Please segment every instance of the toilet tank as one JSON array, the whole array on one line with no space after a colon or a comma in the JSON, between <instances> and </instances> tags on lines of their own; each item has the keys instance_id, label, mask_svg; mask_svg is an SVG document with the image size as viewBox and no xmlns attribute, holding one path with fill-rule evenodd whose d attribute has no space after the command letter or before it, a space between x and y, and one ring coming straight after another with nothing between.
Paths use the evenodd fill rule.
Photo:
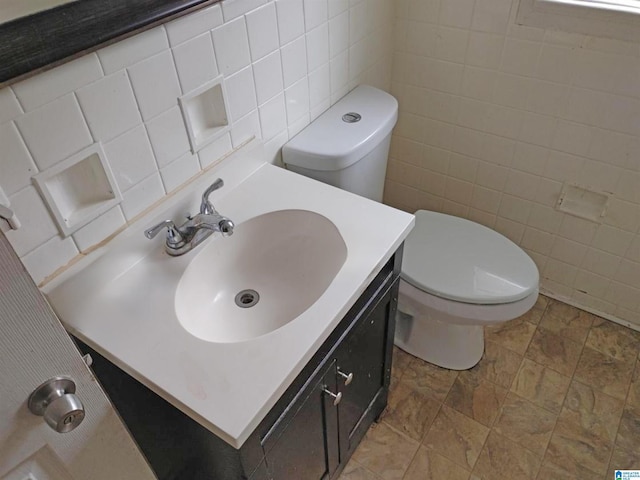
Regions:
<instances>
[{"instance_id":1,"label":"toilet tank","mask_svg":"<svg viewBox=\"0 0 640 480\"><path fill-rule=\"evenodd\" d=\"M353 90L315 120L286 144L282 148L283 161L288 169L323 182L377 201L382 200L391 133L397 121L398 104L395 98L382 90L362 84Z\"/></svg>"}]
</instances>

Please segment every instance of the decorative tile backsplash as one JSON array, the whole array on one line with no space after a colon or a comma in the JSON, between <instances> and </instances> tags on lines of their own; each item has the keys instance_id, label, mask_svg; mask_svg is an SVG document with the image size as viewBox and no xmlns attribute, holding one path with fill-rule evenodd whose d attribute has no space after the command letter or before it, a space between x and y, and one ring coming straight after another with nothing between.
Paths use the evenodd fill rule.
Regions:
<instances>
[{"instance_id":1,"label":"decorative tile backsplash","mask_svg":"<svg viewBox=\"0 0 640 480\"><path fill-rule=\"evenodd\" d=\"M35 281L39 282L82 252L103 240L135 216L254 135L263 139L274 163L282 145L356 85L366 83L390 90L393 19L393 0L227 0L94 52L54 69L0 90L0 184L22 224L22 229L5 233ZM122 202L64 239L58 232L52 216L32 182L32 177L64 161L99 141L122 198ZM200 88L220 75L224 78L230 130L193 154L177 98Z\"/></svg>"},{"instance_id":2,"label":"decorative tile backsplash","mask_svg":"<svg viewBox=\"0 0 640 480\"><path fill-rule=\"evenodd\" d=\"M522 246L534 259L540 270L543 290L571 303L640 326L640 44L515 25L516 0L397 0L392 91L400 103L399 122L393 137L385 201L408 211L424 208L465 217L492 227ZM556 210L564 183L609 196L606 212L600 224Z\"/></svg>"}]
</instances>

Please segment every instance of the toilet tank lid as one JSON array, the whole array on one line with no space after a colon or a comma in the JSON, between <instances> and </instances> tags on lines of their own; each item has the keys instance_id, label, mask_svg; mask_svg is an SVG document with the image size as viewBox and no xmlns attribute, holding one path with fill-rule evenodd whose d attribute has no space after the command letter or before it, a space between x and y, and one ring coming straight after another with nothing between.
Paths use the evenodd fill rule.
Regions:
<instances>
[{"instance_id":1,"label":"toilet tank lid","mask_svg":"<svg viewBox=\"0 0 640 480\"><path fill-rule=\"evenodd\" d=\"M282 147L283 163L313 170L329 171L344 169L365 156L379 144L391 131L396 124L398 105L397 100L389 94L372 86L362 85L353 90L325 112ZM344 116L352 113L360 115L360 119L351 123L343 120ZM355 120L356 116L348 116L346 120Z\"/></svg>"},{"instance_id":2,"label":"toilet tank lid","mask_svg":"<svg viewBox=\"0 0 640 480\"><path fill-rule=\"evenodd\" d=\"M469 304L500 304L518 301L537 291L539 279L537 267L530 257L517 245L497 232L475 222L449 215L429 211L419 210L416 214L415 226L405 242L402 267L402 278L417 288L440 297Z\"/></svg>"}]
</instances>

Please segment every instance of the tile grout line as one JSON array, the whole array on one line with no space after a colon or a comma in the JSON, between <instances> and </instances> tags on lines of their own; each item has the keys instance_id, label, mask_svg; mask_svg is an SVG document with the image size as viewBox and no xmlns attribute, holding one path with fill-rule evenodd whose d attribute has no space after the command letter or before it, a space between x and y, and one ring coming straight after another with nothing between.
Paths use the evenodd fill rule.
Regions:
<instances>
[{"instance_id":1,"label":"tile grout line","mask_svg":"<svg viewBox=\"0 0 640 480\"><path fill-rule=\"evenodd\" d=\"M445 401L453 387L453 385L458 377L459 371L451 384L448 389L442 401L437 401L439 402L439 406L433 418L418 442L418 447L415 452L407 466L407 467L403 474L402 478L404 479L408 472L410 467L419 453L420 448L424 446L427 450L432 451L432 450L425 446L423 442L432 427L435 420L441 411ZM446 456L438 452L434 452L442 456L456 465L459 466L457 463L450 459ZM395 431L399 431L396 428L390 425L385 422L386 426L387 425ZM411 361L411 362L418 360L423 361L415 356ZM402 378L406 372L407 365L401 377Z\"/></svg>"},{"instance_id":2,"label":"tile grout line","mask_svg":"<svg viewBox=\"0 0 640 480\"><path fill-rule=\"evenodd\" d=\"M559 418L567 404L569 390L567 390L564 395L559 411L551 411L541 405L540 407L554 416L554 424L550 434L550 438L542 455L537 454L526 447L521 447L534 455L540 462L533 478L539 478L545 460L549 460L549 448L550 442L557 431ZM438 407L431 422L427 427L424 434L422 435L417 448L403 473L402 478L407 478L407 473L415 460L421 447L424 446L424 441L432 428L435 420L442 411L455 383L461 377L458 371L446 392L443 400L438 402ZM576 377L577 366L585 351L588 338L590 333L595 327L592 321L588 328L586 337L581 343L578 353L578 363L569 376L565 376L569 381L569 386L575 382L585 385L597 392L610 397L611 396L590 385L583 382ZM521 369L525 358L526 352L529 348L536 332L543 328L540 323L536 324L529 322L535 325L534 333L529 340L525 349L524 354L521 355L513 350L507 349L519 355L520 361L517 370L506 391L508 396L511 391ZM493 419L490 425L486 425L489 431L481 447L480 452L484 451L487 444L488 436L493 432L497 422L504 410L505 403L503 402L496 417ZM615 440L619 431L621 423L619 421L615 436L610 450L606 467L609 468L616 445ZM429 450L442 456L465 471L469 468L468 464L463 465L432 449L425 447ZM633 380L633 375L627 385L625 399L623 403L623 408L627 406ZM402 380L406 375L406 371L411 362L420 361L414 357L398 378L398 382ZM540 321L549 310L550 301L543 308L537 310L542 310ZM635 368L631 368L633 373L639 364L640 366L640 356L635 356L637 357L633 360ZM407 436L395 427L385 422L386 426L397 432ZM453 408L453 410L472 420L477 421L466 414ZM473 469L477 466L478 459L476 459L469 475L474 475ZM496 385L494 382L485 378L484 381ZM521 398L517 393L513 393L516 397ZM544 368L549 368L544 365L540 365ZM589 468L585 470L592 472ZM529 401L526 397L524 400Z\"/></svg>"},{"instance_id":3,"label":"tile grout line","mask_svg":"<svg viewBox=\"0 0 640 480\"><path fill-rule=\"evenodd\" d=\"M622 422L622 417L627 406L632 383L633 383L633 376L635 369L638 364L638 355L634 360L634 364L631 371L632 375L626 390L625 398L622 402L622 413L618 421L615 435L613 436L613 440L611 445L611 449L608 456L606 477L611 466L611 462L613 458L613 453L617 445L617 438ZM619 399L609 394L583 382L578 379L574 380L602 394L615 399ZM616 356L594 349L593 350L602 354L616 361L620 360ZM593 323L589 330L589 334L593 328ZM586 343L589 338L585 339L585 348L587 348Z\"/></svg>"},{"instance_id":4,"label":"tile grout line","mask_svg":"<svg viewBox=\"0 0 640 480\"><path fill-rule=\"evenodd\" d=\"M444 402L457 378L459 377L457 373L454 380L449 387L442 401L439 401L439 407L429 425L425 430L421 438L418 442L418 447L414 453L403 474L402 478L404 479L408 472L410 467L417 456L419 452L421 447L424 446L423 442L433 425L444 404ZM414 357L411 362L417 359L420 360L418 357ZM449 460L448 457L444 457Z\"/></svg>"},{"instance_id":5,"label":"tile grout line","mask_svg":"<svg viewBox=\"0 0 640 480\"><path fill-rule=\"evenodd\" d=\"M632 372L632 376L627 389L627 393L624 400L622 414L619 421L615 434L613 438L613 443L609 457L607 473L611 467L611 463L613 459L613 453L617 446L617 440L620 429L622 422L622 415L623 417L627 406L629 406L628 402L634 377L635 369L640 366L640 360L638 356L636 356Z\"/></svg>"},{"instance_id":6,"label":"tile grout line","mask_svg":"<svg viewBox=\"0 0 640 480\"><path fill-rule=\"evenodd\" d=\"M417 455L422 445L422 440L419 440L416 450L412 456L410 461L408 462L407 466L402 475L404 479L410 467ZM404 376L408 367L417 357L413 357L402 370L402 372L396 380L396 389L399 385L399 384ZM413 439L397 429L393 426L386 422L384 418L380 420L386 426L396 432L408 437L413 440ZM383 413L387 411L389 406L388 403ZM402 351L406 354L411 355L404 351ZM399 347L395 347L400 351ZM426 435L426 431L425 433L422 438Z\"/></svg>"},{"instance_id":7,"label":"tile grout line","mask_svg":"<svg viewBox=\"0 0 640 480\"><path fill-rule=\"evenodd\" d=\"M561 406L559 412L556 417L556 421L552 430L550 439L544 454L543 460L548 457L549 445L556 431L559 419L564 409L565 404L567 401L568 394L571 387L571 385L574 381L575 373L586 344L586 340L588 337L588 332L587 335L582 343L580 352L576 366L573 370L569 382L569 387L565 393L563 401ZM551 302L549 302L545 308L545 314ZM540 472L540 468L536 477L537 478ZM592 327L589 327L589 333ZM542 468L542 462L541 465Z\"/></svg>"},{"instance_id":8,"label":"tile grout line","mask_svg":"<svg viewBox=\"0 0 640 480\"><path fill-rule=\"evenodd\" d=\"M521 356L522 358L519 365L518 369L511 382L507 390L507 394L512 393L519 398L523 398L511 391L516 380L526 357L526 353L535 335L539 328L541 322L549 307L550 303L548 300L545 306L542 311L538 324L533 324L535 328L534 332L530 339L524 352ZM482 447L481 452L484 450L490 434L494 432L499 435L504 436L494 430L497 421L503 413L504 409L505 402L503 402L500 408L498 413L494 419L490 428L489 434L488 434ZM525 450L533 454L536 458L541 459L533 478L537 478L538 477L544 461L548 448L548 443L545 449L544 453L541 458L539 455L527 448L522 446L518 443L519 446ZM559 416L560 415L553 412L549 412L555 414L555 420L551 435L553 435ZM479 458L479 456L476 460L476 465ZM529 401L528 399L524 399L525 401ZM541 407L540 407L547 411L549 411ZM566 393L565 398L566 400ZM475 463L474 468L475 470ZM506 401L506 395L505 398Z\"/></svg>"},{"instance_id":9,"label":"tile grout line","mask_svg":"<svg viewBox=\"0 0 640 480\"><path fill-rule=\"evenodd\" d=\"M520 363L515 374L510 383L508 388L505 388L506 394L501 404L498 412L495 417L492 421L490 427L488 425L489 431L480 449L480 453L476 459L472 468L470 475L474 475L474 471L478 461L488 441L488 439L491 433L494 432L494 428L503 411L506 398L511 391L514 383L522 367L525 358L524 354L520 355L519 353L505 347L500 346L511 352L515 353L521 357ZM527 348L525 349L525 353L529 346L538 327L538 325L532 323L536 327L534 331L534 335L532 335L527 344ZM490 383L499 387L500 386L490 380L485 378L484 380ZM548 303L543 310L542 316L546 310ZM530 451L529 448L525 450ZM536 474L537 477L537 471Z\"/></svg>"},{"instance_id":10,"label":"tile grout line","mask_svg":"<svg viewBox=\"0 0 640 480\"><path fill-rule=\"evenodd\" d=\"M513 350L507 349L506 347L502 347L512 352L517 354L522 357L516 373L511 381L509 387L505 389L507 392L503 401L496 416L491 423L491 426L489 426L489 431L486 437L480 450L480 454L474 463L471 473L472 476L476 466L481 454L485 447L488 441L488 439L491 433L494 432L499 435L494 429L496 422L500 417L504 409L505 402L506 400L506 396L510 393L514 383L521 369L524 362L526 352L528 349L534 336L536 331L538 330L539 324L535 324L531 323L536 326L535 327L534 333L529 340L527 344L527 348L525 349L525 353L521 355L517 352L513 352ZM543 318L549 306L549 300L546 304L542 311L540 319ZM534 478L538 478L537 477L542 466L542 463L544 459L544 455L543 455ZM525 447L521 447L533 454L539 459L538 455L533 452ZM485 379L488 382L497 385L489 380ZM556 423L557 421L558 415L556 415ZM514 393L514 394L520 398L520 396ZM555 423L554 428L555 430ZM546 448L545 453L546 455Z\"/></svg>"},{"instance_id":11,"label":"tile grout line","mask_svg":"<svg viewBox=\"0 0 640 480\"><path fill-rule=\"evenodd\" d=\"M553 428L543 455L542 459L535 477L537 480L540 475L543 466L545 461L548 457L549 446L554 435L558 424L559 419L564 407L565 402L566 402L569 390L573 381L573 376L575 373L575 368L570 378L568 386L563 399L562 403L556 416ZM552 300L548 300L546 305L544 309L539 323L536 327L536 332L539 326L548 310ZM582 347L583 349L586 342L586 337ZM583 354L581 349L580 356Z\"/></svg>"},{"instance_id":12,"label":"tile grout line","mask_svg":"<svg viewBox=\"0 0 640 480\"><path fill-rule=\"evenodd\" d=\"M586 343L590 333L593 327L593 321L589 328L587 335L582 343L580 354L578 357L578 362L570 377L569 388L570 390L572 384L576 382L586 386L600 393L611 396L603 392L590 385L584 383L575 377L576 370L581 358L586 347ZM559 419L564 409L565 405L567 401L569 390L565 394L564 399L561 406L560 411L557 416L555 424L551 434L550 443L554 434L555 434ZM549 446L547 445L543 459L544 463L544 459L548 458L548 454ZM607 470L608 468L613 450L613 447L609 455L609 460L607 463ZM600 475L600 473L592 472L588 467L583 467L587 470L595 474ZM619 423L618 426L619 429ZM614 443L615 446L615 440Z\"/></svg>"},{"instance_id":13,"label":"tile grout line","mask_svg":"<svg viewBox=\"0 0 640 480\"><path fill-rule=\"evenodd\" d=\"M410 461L407 464L406 468L402 475L403 479L406 475L410 466L417 455L419 450L422 445L421 441L417 441L400 430L399 429L383 420L381 421L385 426L390 429L397 434L407 438L413 441L418 443L416 450L412 456ZM375 474L378 476L380 475Z\"/></svg>"}]
</instances>

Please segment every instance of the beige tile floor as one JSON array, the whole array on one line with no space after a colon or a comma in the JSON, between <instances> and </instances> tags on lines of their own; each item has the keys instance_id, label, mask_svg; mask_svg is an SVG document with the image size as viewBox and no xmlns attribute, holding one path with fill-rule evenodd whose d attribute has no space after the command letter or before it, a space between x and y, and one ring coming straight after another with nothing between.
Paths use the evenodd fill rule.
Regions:
<instances>
[{"instance_id":1,"label":"beige tile floor","mask_svg":"<svg viewBox=\"0 0 640 480\"><path fill-rule=\"evenodd\" d=\"M340 480L427 480L431 479L470 480L534 479L543 480L579 479L614 479L613 469L640 469L640 333L554 300L540 297L535 307L524 316L497 327L487 328L485 355L479 364L471 370L458 372L441 369L395 349L389 403L381 422L372 426L341 476Z\"/></svg>"}]
</instances>

